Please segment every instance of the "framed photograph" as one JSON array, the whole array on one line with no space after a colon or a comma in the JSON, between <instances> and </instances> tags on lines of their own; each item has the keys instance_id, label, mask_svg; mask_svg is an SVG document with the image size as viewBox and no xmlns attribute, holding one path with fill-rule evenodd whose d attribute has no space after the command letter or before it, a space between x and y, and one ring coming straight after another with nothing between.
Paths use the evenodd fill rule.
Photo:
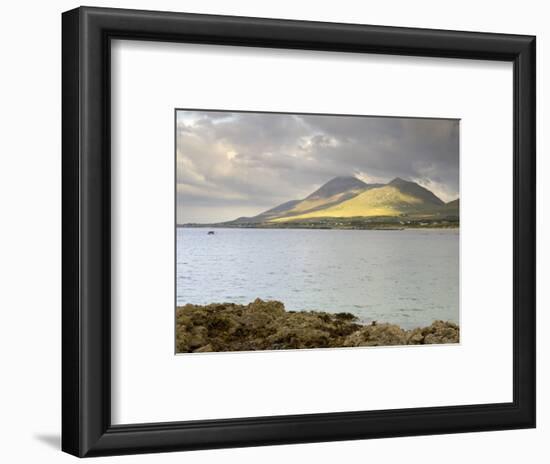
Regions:
<instances>
[{"instance_id":1,"label":"framed photograph","mask_svg":"<svg viewBox=\"0 0 550 464\"><path fill-rule=\"evenodd\" d=\"M89 456L526 428L535 426L535 37L529 36L81 7L63 14L63 310L62 450L80 457Z\"/></svg>"},{"instance_id":2,"label":"framed photograph","mask_svg":"<svg viewBox=\"0 0 550 464\"><path fill-rule=\"evenodd\" d=\"M221 111L176 109L176 353L276 350L459 343L459 120L447 119Z\"/></svg>"}]
</instances>

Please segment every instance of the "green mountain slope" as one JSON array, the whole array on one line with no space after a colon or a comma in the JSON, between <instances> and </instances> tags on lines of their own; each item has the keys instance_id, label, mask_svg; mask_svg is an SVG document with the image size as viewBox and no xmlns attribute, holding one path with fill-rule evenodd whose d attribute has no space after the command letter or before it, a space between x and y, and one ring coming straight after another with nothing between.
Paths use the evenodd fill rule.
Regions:
<instances>
[{"instance_id":1,"label":"green mountain slope","mask_svg":"<svg viewBox=\"0 0 550 464\"><path fill-rule=\"evenodd\" d=\"M230 225L248 225L261 224L268 225L285 224L295 222L306 222L319 219L356 218L395 218L404 216L418 220L423 218L437 220L448 218L458 218L459 212L459 199L445 203L432 192L416 183L397 178L386 184L368 184L354 177L337 177L332 179L302 200L293 200L284 203L253 217L243 217L225 224Z\"/></svg>"},{"instance_id":2,"label":"green mountain slope","mask_svg":"<svg viewBox=\"0 0 550 464\"><path fill-rule=\"evenodd\" d=\"M402 194L412 196L421 200L426 205L439 206L443 206L445 203L429 190L425 188L414 182L404 180L398 177L397 177L388 184L388 186L392 186L397 188Z\"/></svg>"},{"instance_id":3,"label":"green mountain slope","mask_svg":"<svg viewBox=\"0 0 550 464\"><path fill-rule=\"evenodd\" d=\"M367 184L360 180L354 177L336 177L329 181L317 190L299 202L279 216L295 216L315 211L323 210L353 198L365 191L379 186L379 184Z\"/></svg>"},{"instance_id":4,"label":"green mountain slope","mask_svg":"<svg viewBox=\"0 0 550 464\"><path fill-rule=\"evenodd\" d=\"M459 199L458 199L451 201L442 206L439 212L440 215L446 217L454 217L458 218L459 216L460 205L459 204Z\"/></svg>"},{"instance_id":5,"label":"green mountain slope","mask_svg":"<svg viewBox=\"0 0 550 464\"><path fill-rule=\"evenodd\" d=\"M336 177L324 184L318 189L302 200L292 200L284 203L253 217L243 217L231 222L240 223L261 223L271 221L278 218L296 216L313 211L321 210L345 201L354 197L366 190L380 186L382 184L367 184L360 180L351 176L345 177Z\"/></svg>"},{"instance_id":6,"label":"green mountain slope","mask_svg":"<svg viewBox=\"0 0 550 464\"><path fill-rule=\"evenodd\" d=\"M270 220L274 222L284 222L300 220L307 220L317 218L341 218L364 217L392 217L408 215L437 216L440 209L446 206L444 202L428 190L415 183L398 178L387 184L366 190L352 198L338 203L325 208L307 212L297 215L286 215Z\"/></svg>"}]
</instances>

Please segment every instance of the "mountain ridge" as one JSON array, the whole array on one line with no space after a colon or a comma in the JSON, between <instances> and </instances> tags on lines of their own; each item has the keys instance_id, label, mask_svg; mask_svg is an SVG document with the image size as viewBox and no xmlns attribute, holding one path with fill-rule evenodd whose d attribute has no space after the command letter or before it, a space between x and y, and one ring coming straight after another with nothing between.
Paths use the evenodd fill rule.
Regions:
<instances>
[{"instance_id":1,"label":"mountain ridge","mask_svg":"<svg viewBox=\"0 0 550 464\"><path fill-rule=\"evenodd\" d=\"M327 198L342 192L357 189L363 189L369 185L361 180L353 176L338 176L331 179L305 198L306 199Z\"/></svg>"},{"instance_id":2,"label":"mountain ridge","mask_svg":"<svg viewBox=\"0 0 550 464\"><path fill-rule=\"evenodd\" d=\"M459 198L446 203L431 191L415 182L397 177L385 184L377 183L369 184L353 176L338 176L329 180L303 199L291 200L278 205L252 217L241 217L234 220L213 225L233 227L296 227L307 226L332 227L336 225L377 223L398 223L403 224L428 222L433 223L446 222L458 223L459 211Z\"/></svg>"},{"instance_id":3,"label":"mountain ridge","mask_svg":"<svg viewBox=\"0 0 550 464\"><path fill-rule=\"evenodd\" d=\"M241 217L234 220L240 223L259 223L273 220L283 216L294 216L324 209L352 198L366 190L382 185L383 184L368 184L352 176L339 176L331 179L306 197L300 200L291 200L272 208L252 217Z\"/></svg>"}]
</instances>

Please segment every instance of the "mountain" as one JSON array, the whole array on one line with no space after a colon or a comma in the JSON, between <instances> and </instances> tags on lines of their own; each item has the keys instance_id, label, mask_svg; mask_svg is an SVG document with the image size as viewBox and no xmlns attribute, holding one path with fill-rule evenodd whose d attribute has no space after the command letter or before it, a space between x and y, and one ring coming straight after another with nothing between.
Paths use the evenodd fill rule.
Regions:
<instances>
[{"instance_id":1,"label":"mountain","mask_svg":"<svg viewBox=\"0 0 550 464\"><path fill-rule=\"evenodd\" d=\"M442 215L453 216L458 218L459 216L459 212L460 208L459 203L459 199L456 199L445 204L441 209L441 213Z\"/></svg>"},{"instance_id":2,"label":"mountain","mask_svg":"<svg viewBox=\"0 0 550 464\"><path fill-rule=\"evenodd\" d=\"M352 198L366 190L380 186L382 184L368 184L352 176L345 177L336 177L324 184L318 189L302 200L291 200L259 214L253 217L243 217L231 222L242 223L259 223L268 222L279 218L295 216L327 208L331 206Z\"/></svg>"},{"instance_id":3,"label":"mountain","mask_svg":"<svg viewBox=\"0 0 550 464\"><path fill-rule=\"evenodd\" d=\"M238 223L247 224L262 223L270 221L272 219L283 216L296 205L303 200L291 200L268 210L256 216L252 217L242 217L230 222L240 224Z\"/></svg>"},{"instance_id":4,"label":"mountain","mask_svg":"<svg viewBox=\"0 0 550 464\"><path fill-rule=\"evenodd\" d=\"M333 178L302 200L291 200L253 217L243 217L225 224L230 225L247 225L262 224L262 226L273 226L296 223L324 222L339 219L350 220L374 218L384 218L395 221L399 218L406 218L417 221L425 220L438 221L446 219L457 220L459 215L459 199L445 203L432 192L416 183L398 177L386 184L368 184L352 176Z\"/></svg>"},{"instance_id":5,"label":"mountain","mask_svg":"<svg viewBox=\"0 0 550 464\"><path fill-rule=\"evenodd\" d=\"M445 208L448 209L454 209L458 210L459 208L459 199L456 199L445 204Z\"/></svg>"},{"instance_id":6,"label":"mountain","mask_svg":"<svg viewBox=\"0 0 550 464\"><path fill-rule=\"evenodd\" d=\"M415 183L397 178L386 184L365 190L352 198L342 201L323 209L307 212L292 216L285 215L271 220L275 222L285 222L299 220L308 220L316 218L341 218L364 217L394 217L406 214L423 215L437 214L440 209L445 206L444 202L427 189Z\"/></svg>"},{"instance_id":7,"label":"mountain","mask_svg":"<svg viewBox=\"0 0 550 464\"><path fill-rule=\"evenodd\" d=\"M324 198L324 199L329 198L342 193L358 190L363 190L369 185L353 176L347 176L345 177L336 177L330 180L315 191L306 198L312 200Z\"/></svg>"},{"instance_id":8,"label":"mountain","mask_svg":"<svg viewBox=\"0 0 550 464\"><path fill-rule=\"evenodd\" d=\"M397 188L401 193L412 196L416 198L420 199L427 205L439 206L443 206L445 203L429 190L421 186L414 182L404 180L398 177L389 182L388 186L392 186Z\"/></svg>"}]
</instances>

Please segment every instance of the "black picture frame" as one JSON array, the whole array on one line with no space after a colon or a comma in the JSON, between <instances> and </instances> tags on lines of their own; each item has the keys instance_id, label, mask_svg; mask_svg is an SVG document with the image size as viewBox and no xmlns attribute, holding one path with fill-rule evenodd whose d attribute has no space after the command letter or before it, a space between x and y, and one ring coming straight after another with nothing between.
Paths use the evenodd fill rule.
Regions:
<instances>
[{"instance_id":1,"label":"black picture frame","mask_svg":"<svg viewBox=\"0 0 550 464\"><path fill-rule=\"evenodd\" d=\"M525 428L535 427L535 37L528 36L236 17L82 7L63 13L62 21L62 345L62 450L77 456L90 456L327 441ZM111 289L110 116L110 44L112 39L180 42L278 48L508 61L513 63L513 386L513 401L509 403L367 411L178 422L111 425L110 303Z\"/></svg>"}]
</instances>

